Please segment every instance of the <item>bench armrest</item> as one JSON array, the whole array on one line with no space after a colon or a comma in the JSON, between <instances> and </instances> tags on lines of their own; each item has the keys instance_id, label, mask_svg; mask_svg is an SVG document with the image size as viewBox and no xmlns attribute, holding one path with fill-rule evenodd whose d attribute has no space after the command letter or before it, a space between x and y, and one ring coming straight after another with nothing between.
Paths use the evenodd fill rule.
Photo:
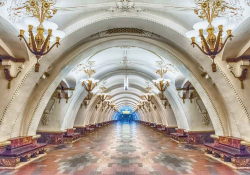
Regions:
<instances>
[{"instance_id":1,"label":"bench armrest","mask_svg":"<svg viewBox=\"0 0 250 175\"><path fill-rule=\"evenodd\" d=\"M213 134L209 136L212 138L215 139L219 139L219 136Z\"/></svg>"},{"instance_id":2,"label":"bench armrest","mask_svg":"<svg viewBox=\"0 0 250 175\"><path fill-rule=\"evenodd\" d=\"M250 146L250 142L245 141L241 141L241 145L248 146Z\"/></svg>"},{"instance_id":3,"label":"bench armrest","mask_svg":"<svg viewBox=\"0 0 250 175\"><path fill-rule=\"evenodd\" d=\"M0 142L0 147L11 145L11 142L10 141L6 141L4 142Z\"/></svg>"}]
</instances>

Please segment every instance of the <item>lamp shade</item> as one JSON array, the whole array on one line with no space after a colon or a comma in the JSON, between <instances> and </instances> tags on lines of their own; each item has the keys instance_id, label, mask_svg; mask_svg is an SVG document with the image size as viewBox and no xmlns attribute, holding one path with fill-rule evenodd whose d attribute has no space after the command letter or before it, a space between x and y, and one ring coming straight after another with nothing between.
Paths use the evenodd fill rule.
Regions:
<instances>
[{"instance_id":1,"label":"lamp shade","mask_svg":"<svg viewBox=\"0 0 250 175\"><path fill-rule=\"evenodd\" d=\"M19 31L20 30L28 31L28 25L26 25L26 24L22 22L18 22L15 24Z\"/></svg>"},{"instance_id":2,"label":"lamp shade","mask_svg":"<svg viewBox=\"0 0 250 175\"><path fill-rule=\"evenodd\" d=\"M53 31L53 36L56 37L62 38L65 37L66 34L62 31L58 30L54 30L56 31Z\"/></svg>"},{"instance_id":3,"label":"lamp shade","mask_svg":"<svg viewBox=\"0 0 250 175\"><path fill-rule=\"evenodd\" d=\"M52 43L56 41L56 38L52 36L50 39L51 44Z\"/></svg>"},{"instance_id":4,"label":"lamp shade","mask_svg":"<svg viewBox=\"0 0 250 175\"><path fill-rule=\"evenodd\" d=\"M23 20L24 23L28 26L28 25L32 25L34 27L38 27L40 24L39 20L37 19L39 18L31 17L25 17Z\"/></svg>"},{"instance_id":5,"label":"lamp shade","mask_svg":"<svg viewBox=\"0 0 250 175\"><path fill-rule=\"evenodd\" d=\"M224 27L224 31L231 30L232 30L236 27L237 23L235 22L231 22L227 23Z\"/></svg>"},{"instance_id":6,"label":"lamp shade","mask_svg":"<svg viewBox=\"0 0 250 175\"><path fill-rule=\"evenodd\" d=\"M214 27L218 27L219 25L223 25L227 24L227 23L229 19L226 17L219 17L215 18L212 22L212 24Z\"/></svg>"},{"instance_id":7,"label":"lamp shade","mask_svg":"<svg viewBox=\"0 0 250 175\"><path fill-rule=\"evenodd\" d=\"M186 35L188 38L197 37L199 34L200 33L196 30L190 30L192 31L188 31L186 34Z\"/></svg>"},{"instance_id":8,"label":"lamp shade","mask_svg":"<svg viewBox=\"0 0 250 175\"><path fill-rule=\"evenodd\" d=\"M207 21L200 21L202 22L197 22L197 23L193 25L193 28L198 31L201 29L205 30L205 28L206 30L209 24Z\"/></svg>"},{"instance_id":9,"label":"lamp shade","mask_svg":"<svg viewBox=\"0 0 250 175\"><path fill-rule=\"evenodd\" d=\"M43 26L46 30L50 29L54 31L55 30L57 30L58 26L56 23L49 21L45 21L43 22Z\"/></svg>"},{"instance_id":10,"label":"lamp shade","mask_svg":"<svg viewBox=\"0 0 250 175\"><path fill-rule=\"evenodd\" d=\"M80 82L86 82L88 80L86 79L81 79Z\"/></svg>"},{"instance_id":11,"label":"lamp shade","mask_svg":"<svg viewBox=\"0 0 250 175\"><path fill-rule=\"evenodd\" d=\"M170 84L171 80L169 79L164 79L163 81L165 82L169 82Z\"/></svg>"}]
</instances>

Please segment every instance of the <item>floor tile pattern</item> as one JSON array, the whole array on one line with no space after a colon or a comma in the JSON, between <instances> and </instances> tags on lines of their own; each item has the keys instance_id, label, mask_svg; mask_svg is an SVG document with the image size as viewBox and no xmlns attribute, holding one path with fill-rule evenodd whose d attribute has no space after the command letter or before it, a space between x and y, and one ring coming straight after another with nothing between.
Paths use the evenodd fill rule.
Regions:
<instances>
[{"instance_id":1,"label":"floor tile pattern","mask_svg":"<svg viewBox=\"0 0 250 175\"><path fill-rule=\"evenodd\" d=\"M193 174L202 175L250 175L250 170L234 170L210 158L206 157L202 151L202 147L198 146L183 144L178 144L174 142L168 137L149 127L139 124L134 123L128 124L116 123L99 129L94 132L83 137L79 141L72 144L65 144L54 146L50 146L50 150L46 156L27 165L15 171L5 170L0 170L0 175L52 175L56 174L61 175L67 174L78 175L189 175Z\"/></svg>"}]
</instances>

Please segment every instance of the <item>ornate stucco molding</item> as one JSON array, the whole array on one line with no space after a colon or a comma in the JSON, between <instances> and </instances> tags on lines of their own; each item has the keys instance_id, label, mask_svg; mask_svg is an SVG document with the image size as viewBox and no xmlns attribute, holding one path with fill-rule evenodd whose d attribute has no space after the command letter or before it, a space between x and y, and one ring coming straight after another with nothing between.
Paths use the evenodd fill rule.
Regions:
<instances>
[{"instance_id":1,"label":"ornate stucco molding","mask_svg":"<svg viewBox=\"0 0 250 175\"><path fill-rule=\"evenodd\" d=\"M17 78L19 74L20 74L22 69L24 68L24 64L25 60L23 59L16 58L9 56L4 56L0 55L0 60L2 61L3 69L4 67L4 72L6 80L8 80L8 89L12 88L11 87L11 81L16 78Z\"/></svg>"},{"instance_id":2,"label":"ornate stucco molding","mask_svg":"<svg viewBox=\"0 0 250 175\"><path fill-rule=\"evenodd\" d=\"M246 78L248 73L248 69L250 66L250 56L241 56L241 57L229 59L226 60L228 64L228 67L235 78L239 79L241 83L241 88L244 89L244 85L243 82Z\"/></svg>"},{"instance_id":3,"label":"ornate stucco molding","mask_svg":"<svg viewBox=\"0 0 250 175\"><path fill-rule=\"evenodd\" d=\"M49 116L53 111L55 107L56 103L56 99L54 97L54 101L50 109L45 109L43 114L42 117L41 121L44 126L48 125L50 120Z\"/></svg>"}]
</instances>

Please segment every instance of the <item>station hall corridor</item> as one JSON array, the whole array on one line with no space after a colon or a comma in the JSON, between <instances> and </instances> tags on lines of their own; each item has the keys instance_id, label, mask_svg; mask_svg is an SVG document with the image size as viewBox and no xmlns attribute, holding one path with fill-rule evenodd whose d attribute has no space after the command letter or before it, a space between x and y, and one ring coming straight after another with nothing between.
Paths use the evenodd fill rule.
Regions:
<instances>
[{"instance_id":1,"label":"station hall corridor","mask_svg":"<svg viewBox=\"0 0 250 175\"><path fill-rule=\"evenodd\" d=\"M250 170L235 170L231 169L219 162L211 159L205 156L200 146L189 145L185 144L178 144L172 141L170 137L164 136L165 135L150 127L133 122L129 123L125 123L117 122L100 128L91 133L88 133L77 142L70 144L63 144L50 147L47 155L15 171L4 170L0 171L0 175L14 174L25 175L42 175L63 174L86 175L163 175L192 174L203 175L210 174L217 175L250 174Z\"/></svg>"}]
</instances>

